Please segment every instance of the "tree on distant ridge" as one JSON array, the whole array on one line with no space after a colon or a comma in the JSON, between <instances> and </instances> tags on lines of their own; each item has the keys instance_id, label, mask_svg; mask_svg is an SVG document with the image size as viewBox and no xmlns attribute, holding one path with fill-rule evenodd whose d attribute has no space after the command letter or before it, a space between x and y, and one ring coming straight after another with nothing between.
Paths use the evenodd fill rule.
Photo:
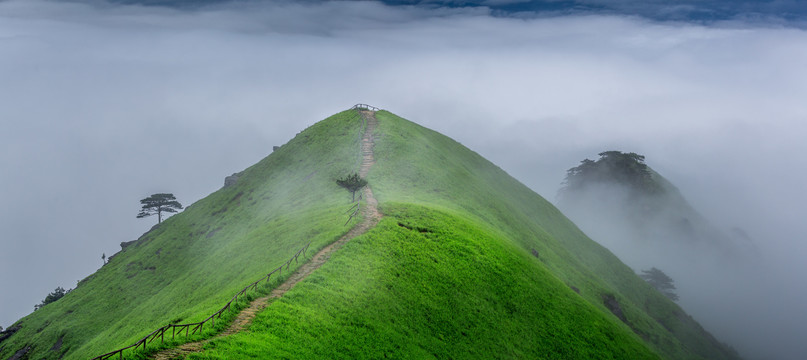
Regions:
<instances>
[{"instance_id":1,"label":"tree on distant ridge","mask_svg":"<svg viewBox=\"0 0 807 360\"><path fill-rule=\"evenodd\" d=\"M646 281L658 291L672 300L677 301L680 297L673 291L676 289L671 278L662 271L654 267L649 270L642 270L640 277Z\"/></svg>"},{"instance_id":2,"label":"tree on distant ridge","mask_svg":"<svg viewBox=\"0 0 807 360\"><path fill-rule=\"evenodd\" d=\"M355 200L355 192L367 185L367 181L359 176L357 173L352 173L354 174L349 175L344 178L337 179L336 181L338 185L343 187L352 192L352 196L354 202Z\"/></svg>"},{"instance_id":3,"label":"tree on distant ridge","mask_svg":"<svg viewBox=\"0 0 807 360\"><path fill-rule=\"evenodd\" d=\"M596 161L585 159L576 167L567 170L563 191L574 190L579 190L591 184L598 183L613 183L626 185L634 190L646 193L656 193L662 190L653 179L651 173L645 162L645 156L633 152L625 153L618 151L606 151L598 154L600 158Z\"/></svg>"},{"instance_id":4,"label":"tree on distant ridge","mask_svg":"<svg viewBox=\"0 0 807 360\"><path fill-rule=\"evenodd\" d=\"M137 218L141 218L153 215L158 215L158 224L161 223L162 214L163 212L172 213L176 213L178 209L182 209L183 207L176 199L172 193L159 193L158 194L154 194L144 199L140 200L142 207L140 213L138 213Z\"/></svg>"}]
</instances>

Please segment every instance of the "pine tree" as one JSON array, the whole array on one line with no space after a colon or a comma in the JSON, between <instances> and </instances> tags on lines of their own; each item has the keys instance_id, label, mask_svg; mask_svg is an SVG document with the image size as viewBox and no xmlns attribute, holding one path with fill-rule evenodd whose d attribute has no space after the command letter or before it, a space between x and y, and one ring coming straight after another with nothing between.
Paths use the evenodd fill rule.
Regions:
<instances>
[{"instance_id":1,"label":"pine tree","mask_svg":"<svg viewBox=\"0 0 807 360\"><path fill-rule=\"evenodd\" d=\"M172 213L176 213L178 209L182 209L183 207L176 199L172 193L158 193L141 200L142 208L140 212L137 216L137 218L141 218L153 215L158 215L158 224L161 223L162 215L163 212Z\"/></svg>"},{"instance_id":2,"label":"pine tree","mask_svg":"<svg viewBox=\"0 0 807 360\"><path fill-rule=\"evenodd\" d=\"M649 270L642 270L640 277L646 281L658 291L672 300L677 301L680 297L673 291L676 289L671 278L662 271L654 267Z\"/></svg>"}]
</instances>

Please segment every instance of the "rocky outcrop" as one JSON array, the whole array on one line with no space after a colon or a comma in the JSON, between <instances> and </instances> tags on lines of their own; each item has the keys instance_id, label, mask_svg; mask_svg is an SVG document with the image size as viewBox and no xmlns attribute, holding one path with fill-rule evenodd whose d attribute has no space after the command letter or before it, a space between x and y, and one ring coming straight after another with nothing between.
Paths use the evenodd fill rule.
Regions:
<instances>
[{"instance_id":1,"label":"rocky outcrop","mask_svg":"<svg viewBox=\"0 0 807 360\"><path fill-rule=\"evenodd\" d=\"M121 249L121 251L125 250L126 248L135 244L141 240L142 240L152 231L158 228L161 224L157 223L159 224L154 225L150 230L141 235L138 239L130 241L125 241L120 243ZM121 252L117 252L117 253L110 255L107 259L107 264L117 255Z\"/></svg>"},{"instance_id":2,"label":"rocky outcrop","mask_svg":"<svg viewBox=\"0 0 807 360\"><path fill-rule=\"evenodd\" d=\"M234 173L230 176L225 177L224 185L224 189L225 188L232 186L236 184L239 178L240 174L238 173Z\"/></svg>"},{"instance_id":3,"label":"rocky outcrop","mask_svg":"<svg viewBox=\"0 0 807 360\"><path fill-rule=\"evenodd\" d=\"M133 240L131 241L125 241L120 243L121 249L122 250L126 249L129 246L137 242L139 240ZM110 258L111 260L111 257Z\"/></svg>"},{"instance_id":4,"label":"rocky outcrop","mask_svg":"<svg viewBox=\"0 0 807 360\"><path fill-rule=\"evenodd\" d=\"M4 341L6 339L12 335L19 330L22 328L18 325L19 326L13 326L8 328L3 331L0 331L0 342Z\"/></svg>"},{"instance_id":5,"label":"rocky outcrop","mask_svg":"<svg viewBox=\"0 0 807 360\"><path fill-rule=\"evenodd\" d=\"M26 347L19 350L11 357L7 360L22 360L25 355L25 354L31 350L31 347L29 346Z\"/></svg>"},{"instance_id":6,"label":"rocky outcrop","mask_svg":"<svg viewBox=\"0 0 807 360\"><path fill-rule=\"evenodd\" d=\"M619 303L613 294L603 294L602 297L605 307L609 309L612 313L624 323L630 325Z\"/></svg>"}]
</instances>

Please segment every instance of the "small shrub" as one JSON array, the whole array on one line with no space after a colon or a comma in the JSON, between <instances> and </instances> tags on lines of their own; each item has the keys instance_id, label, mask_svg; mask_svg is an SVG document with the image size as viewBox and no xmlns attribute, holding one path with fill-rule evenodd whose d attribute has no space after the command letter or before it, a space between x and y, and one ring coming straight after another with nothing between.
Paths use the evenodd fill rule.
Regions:
<instances>
[{"instance_id":1,"label":"small shrub","mask_svg":"<svg viewBox=\"0 0 807 360\"><path fill-rule=\"evenodd\" d=\"M50 303L57 301L65 295L71 291L69 290L66 291L63 287L57 287L54 291L47 295L45 299L44 298L40 304L35 305L35 311L44 306Z\"/></svg>"}]
</instances>

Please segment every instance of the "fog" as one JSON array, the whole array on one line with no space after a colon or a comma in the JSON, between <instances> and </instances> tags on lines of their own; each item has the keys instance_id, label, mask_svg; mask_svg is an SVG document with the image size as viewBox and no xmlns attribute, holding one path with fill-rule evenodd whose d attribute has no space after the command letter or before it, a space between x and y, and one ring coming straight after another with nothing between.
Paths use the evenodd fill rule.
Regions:
<instances>
[{"instance_id":1,"label":"fog","mask_svg":"<svg viewBox=\"0 0 807 360\"><path fill-rule=\"evenodd\" d=\"M588 234L610 250L636 271L658 268L673 278L678 289L673 291L681 297L678 303L714 334L742 349L744 354L755 358L800 358L804 347L767 349L787 343L798 344L804 333L798 329L800 320L787 320L792 316L802 320L807 313L792 296L797 299L807 295L803 286L799 285L801 274L796 266L790 269L770 260L777 258L764 243L765 239L751 239L742 228L720 229L693 209L673 190L667 190L665 195L638 195L626 186L612 183L598 183L573 191L564 191L559 197L559 207ZM760 335L760 329L770 329L773 333ZM770 311L771 308L789 309L785 312ZM785 331L787 325L793 326L792 332Z\"/></svg>"},{"instance_id":2,"label":"fog","mask_svg":"<svg viewBox=\"0 0 807 360\"><path fill-rule=\"evenodd\" d=\"M807 270L803 203L807 203L807 163L803 158L807 122L807 33L795 27L764 23L718 22L707 26L677 22L657 22L634 17L589 15L516 19L490 16L486 8L462 9L391 7L372 2L230 4L185 10L94 2L0 1L0 203L0 325L6 327L27 313L57 286L69 288L101 266L101 255L118 252L120 242L134 239L154 225L155 218L136 219L140 199L156 192L173 192L185 206L222 187L224 177L252 165L307 126L359 102L375 105L453 137L498 165L552 202L567 169L603 150L616 149L646 154L648 164L678 186L691 205L722 230L740 225L756 242L765 273L737 280L749 289L723 312L711 310L712 300L697 301L698 291L682 293L681 305L719 338L750 358L799 358L807 349L797 336L805 332L807 285L801 277Z\"/></svg>"}]
</instances>

